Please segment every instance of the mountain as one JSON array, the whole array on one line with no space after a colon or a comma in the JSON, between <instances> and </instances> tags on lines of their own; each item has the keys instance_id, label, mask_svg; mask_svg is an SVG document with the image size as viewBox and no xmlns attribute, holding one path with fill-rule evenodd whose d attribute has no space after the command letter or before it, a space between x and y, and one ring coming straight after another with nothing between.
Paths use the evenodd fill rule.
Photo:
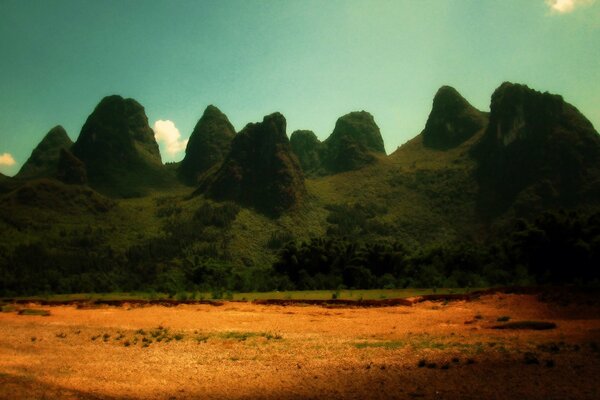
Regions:
<instances>
[{"instance_id":1,"label":"mountain","mask_svg":"<svg viewBox=\"0 0 600 400\"><path fill-rule=\"evenodd\" d=\"M11 296L23 293L82 291L151 290L167 293L222 290L241 291L393 287L476 287L566 282L572 279L600 282L596 267L600 251L600 138L591 123L560 96L538 92L523 85L504 83L492 94L490 113L478 112L452 88L442 86L435 96L427 123L419 134L386 157L374 117L362 111L340 117L331 136L321 143L311 131L296 131L288 141L285 118L277 112L249 125L231 139L227 154L201 174L195 190L178 183L176 163L165 166L134 137L139 128L151 139L147 124L130 122L144 119L143 110L134 112L117 99L120 108L91 116L81 134L97 140L98 161L88 187L51 180L0 180L0 227L4 239L0 244L0 292ZM90 161L63 150L56 175L65 182L84 182L83 166ZM211 115L220 115L208 108L197 131L207 133ZM132 193L127 199L109 199L93 189L122 197Z\"/></svg>"},{"instance_id":2,"label":"mountain","mask_svg":"<svg viewBox=\"0 0 600 400\"><path fill-rule=\"evenodd\" d=\"M168 183L169 177L167 172L162 165L159 149L152 130L149 125L145 110L137 101L116 95L112 95L102 99L83 125L79 136L71 150L74 156L81 160L86 166L90 185L104 193L128 197L142 194L146 188L156 186L163 186Z\"/></svg>"},{"instance_id":3,"label":"mountain","mask_svg":"<svg viewBox=\"0 0 600 400\"><path fill-rule=\"evenodd\" d=\"M215 106L209 105L196 125L187 144L184 158L181 162L178 172L179 176L186 182L192 184L196 184L200 175L224 160L230 148L232 140L236 133L234 128L226 116Z\"/></svg>"},{"instance_id":4,"label":"mountain","mask_svg":"<svg viewBox=\"0 0 600 400\"><path fill-rule=\"evenodd\" d=\"M296 157L292 152L289 140L286 134L286 120L279 112L264 117L262 123L250 123L233 139L230 151L220 167L202 181L197 193L205 193L210 197L219 200L232 200L244 205L251 206L264 213L272 215L277 215L299 204L305 193L304 179L300 165Z\"/></svg>"},{"instance_id":5,"label":"mountain","mask_svg":"<svg viewBox=\"0 0 600 400\"><path fill-rule=\"evenodd\" d=\"M319 172L322 166L321 158L324 146L323 145L312 131L308 130L298 130L293 132L290 138L290 143L292 150L300 162L302 169L305 174L311 175Z\"/></svg>"},{"instance_id":6,"label":"mountain","mask_svg":"<svg viewBox=\"0 0 600 400\"><path fill-rule=\"evenodd\" d=\"M486 115L475 108L470 104L453 88L449 86L444 86L439 89L434 98L432 109L428 118L425 128L422 133L423 137L423 144L427 147L440 150L446 150L457 146L471 138L476 133L482 129L487 125L487 119Z\"/></svg>"},{"instance_id":7,"label":"mountain","mask_svg":"<svg viewBox=\"0 0 600 400\"><path fill-rule=\"evenodd\" d=\"M78 184L82 185L87 183L87 171L84 163L76 157L67 149L61 149L57 169L56 178L61 181L68 184Z\"/></svg>"},{"instance_id":8,"label":"mountain","mask_svg":"<svg viewBox=\"0 0 600 400\"><path fill-rule=\"evenodd\" d=\"M31 179L45 177L53 177L56 173L58 161L61 149L70 149L73 143L62 126L58 125L51 129L44 137L40 143L36 146L28 160L25 162L15 177L21 179Z\"/></svg>"},{"instance_id":9,"label":"mountain","mask_svg":"<svg viewBox=\"0 0 600 400\"><path fill-rule=\"evenodd\" d=\"M325 147L322 158L324 167L329 171L333 173L355 170L376 161L375 154L385 155L384 143L379 130L372 115L364 110L359 112L352 112L341 117L337 121L334 130L324 143Z\"/></svg>"},{"instance_id":10,"label":"mountain","mask_svg":"<svg viewBox=\"0 0 600 400\"><path fill-rule=\"evenodd\" d=\"M472 154L478 163L476 175L480 188L479 210L486 215L492 217L502 214L511 207L519 214L525 214L544 209L561 207L568 208L582 207L586 205L596 205L600 203L600 137L590 122L573 106L557 95L535 91L524 85L505 82L492 95L490 110L489 124L482 139L473 149Z\"/></svg>"}]
</instances>

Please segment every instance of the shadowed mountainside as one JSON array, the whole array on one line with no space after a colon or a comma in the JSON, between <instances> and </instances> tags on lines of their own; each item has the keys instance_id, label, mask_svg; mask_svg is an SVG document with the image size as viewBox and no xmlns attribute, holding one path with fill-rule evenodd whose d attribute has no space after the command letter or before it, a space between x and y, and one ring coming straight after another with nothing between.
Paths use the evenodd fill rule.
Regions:
<instances>
[{"instance_id":1,"label":"shadowed mountainside","mask_svg":"<svg viewBox=\"0 0 600 400\"><path fill-rule=\"evenodd\" d=\"M303 172L308 175L313 175L321 171L322 165L321 157L323 150L323 145L312 131L308 130L298 130L293 132L290 138L290 144L294 153L299 159Z\"/></svg>"},{"instance_id":2,"label":"shadowed mountainside","mask_svg":"<svg viewBox=\"0 0 600 400\"><path fill-rule=\"evenodd\" d=\"M76 157L67 149L61 149L57 169L56 178L61 181L68 184L76 184L83 185L87 184L87 171L84 163Z\"/></svg>"},{"instance_id":3,"label":"shadowed mountainside","mask_svg":"<svg viewBox=\"0 0 600 400\"><path fill-rule=\"evenodd\" d=\"M483 138L473 149L472 154L478 163L476 175L480 190L479 210L487 216L497 216L513 205L517 213L525 215L548 208L564 207L569 208L591 204L597 205L600 200L600 138L592 125L575 107L565 102L561 96L536 91L522 85L505 82L492 95L489 124Z\"/></svg>"},{"instance_id":4,"label":"shadowed mountainside","mask_svg":"<svg viewBox=\"0 0 600 400\"><path fill-rule=\"evenodd\" d=\"M304 196L305 191L303 174L297 159L293 154L286 132L286 120L279 112L264 117L261 123L250 123L233 139L230 152L220 167L202 181L196 193L205 193L216 200L232 200L253 207L262 212L276 215L299 204Z\"/></svg>"}]
</instances>

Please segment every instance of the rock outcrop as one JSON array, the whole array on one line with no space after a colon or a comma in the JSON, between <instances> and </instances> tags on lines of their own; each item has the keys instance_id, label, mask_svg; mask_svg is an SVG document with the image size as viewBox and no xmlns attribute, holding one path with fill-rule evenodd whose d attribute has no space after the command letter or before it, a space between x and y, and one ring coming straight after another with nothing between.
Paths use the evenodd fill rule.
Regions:
<instances>
[{"instance_id":1,"label":"rock outcrop","mask_svg":"<svg viewBox=\"0 0 600 400\"><path fill-rule=\"evenodd\" d=\"M302 169L305 174L314 174L319 172L322 166L321 161L321 155L324 147L321 141L319 141L315 134L309 130L298 130L293 132L290 138L290 144L294 153L299 159Z\"/></svg>"},{"instance_id":2,"label":"rock outcrop","mask_svg":"<svg viewBox=\"0 0 600 400\"><path fill-rule=\"evenodd\" d=\"M373 153L379 153L385 156L385 150L383 141L379 129L370 113L363 111L358 112L352 112L341 117L337 121L333 132L324 143L325 147L322 157L324 168L330 172L334 173L348 171L357 169L369 164L377 160Z\"/></svg>"},{"instance_id":3,"label":"rock outcrop","mask_svg":"<svg viewBox=\"0 0 600 400\"><path fill-rule=\"evenodd\" d=\"M439 89L434 98L433 105L424 130L422 133L423 137L423 143L425 147L441 150L445 150L456 147L469 139L478 132L485 128L487 122L487 118L485 114L475 108L457 92L454 88L448 86L444 86Z\"/></svg>"},{"instance_id":4,"label":"rock outcrop","mask_svg":"<svg viewBox=\"0 0 600 400\"><path fill-rule=\"evenodd\" d=\"M277 215L299 204L305 193L303 174L298 161L291 148L286 132L286 120L279 112L264 117L261 123L250 123L233 139L229 153L219 168L212 173L204 176L196 193L203 193L217 200L232 200L244 205L253 207L259 211L269 215Z\"/></svg>"},{"instance_id":5,"label":"rock outcrop","mask_svg":"<svg viewBox=\"0 0 600 400\"><path fill-rule=\"evenodd\" d=\"M141 187L155 185L165 180L159 149L143 107L136 101L132 99L125 99L118 95L114 95L103 98L85 123L77 140L72 148L73 155L85 163L90 185L106 193L126 196L133 195Z\"/></svg>"},{"instance_id":6,"label":"rock outcrop","mask_svg":"<svg viewBox=\"0 0 600 400\"><path fill-rule=\"evenodd\" d=\"M187 183L192 184L196 184L200 176L212 167L222 162L225 158L230 149L231 142L236 133L234 128L226 116L215 106L209 105L196 125L189 139L186 149L186 154L179 167L178 172L181 179Z\"/></svg>"},{"instance_id":7,"label":"rock outcrop","mask_svg":"<svg viewBox=\"0 0 600 400\"><path fill-rule=\"evenodd\" d=\"M56 173L58 164L59 156L62 149L69 149L73 144L63 127L59 125L51 129L44 137L40 143L36 146L28 160L24 164L16 175L16 178L23 179L33 179L45 177L54 177Z\"/></svg>"},{"instance_id":8,"label":"rock outcrop","mask_svg":"<svg viewBox=\"0 0 600 400\"><path fill-rule=\"evenodd\" d=\"M479 162L476 174L480 188L480 210L493 216L503 212L513 204L525 212L534 208L575 207L585 202L600 203L600 137L590 122L573 106L565 102L561 96L536 91L522 85L505 82L492 95L489 124L482 140L473 148L472 155Z\"/></svg>"}]
</instances>

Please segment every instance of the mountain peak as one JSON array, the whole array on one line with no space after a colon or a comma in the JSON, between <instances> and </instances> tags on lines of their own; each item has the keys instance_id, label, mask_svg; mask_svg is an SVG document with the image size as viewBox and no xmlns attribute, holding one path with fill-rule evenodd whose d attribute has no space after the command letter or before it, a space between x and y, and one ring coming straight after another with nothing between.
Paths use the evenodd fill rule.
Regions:
<instances>
[{"instance_id":1,"label":"mountain peak","mask_svg":"<svg viewBox=\"0 0 600 400\"><path fill-rule=\"evenodd\" d=\"M599 173L600 157L600 137L591 124L575 107L564 101L561 96L531 89L525 85L504 82L492 95L489 124L482 139L473 150L472 154L480 162L477 173L481 194L481 208L501 214L514 201L528 207L553 206L569 207L575 204L581 204L589 193L600 193L600 187L594 180ZM559 197L537 196L537 192L560 193ZM540 190L540 182L552 190Z\"/></svg>"},{"instance_id":2,"label":"mountain peak","mask_svg":"<svg viewBox=\"0 0 600 400\"><path fill-rule=\"evenodd\" d=\"M186 147L186 154L180 165L178 173L183 180L191 184L197 183L199 176L215 165L223 161L227 154L231 145L231 141L235 135L235 130L225 114L220 111L215 105L208 105L204 111L201 117L194 128Z\"/></svg>"},{"instance_id":3,"label":"mountain peak","mask_svg":"<svg viewBox=\"0 0 600 400\"><path fill-rule=\"evenodd\" d=\"M87 168L88 179L91 185L107 192L129 196L136 192L137 188L149 184L164 182L160 152L143 106L133 99L126 99L118 95L104 97L95 108L86 121L77 140L73 146L72 151L74 156L83 161Z\"/></svg>"},{"instance_id":4,"label":"mountain peak","mask_svg":"<svg viewBox=\"0 0 600 400\"><path fill-rule=\"evenodd\" d=\"M373 163L376 159L372 153L380 153L385 154L384 142L379 129L372 115L365 111L355 111L338 118L333 132L324 143L325 147L323 159L325 168L333 173L348 171L357 169L369 164Z\"/></svg>"},{"instance_id":5,"label":"mountain peak","mask_svg":"<svg viewBox=\"0 0 600 400\"><path fill-rule=\"evenodd\" d=\"M23 165L16 176L19 178L28 179L54 176L56 171L61 149L69 149L73 143L62 126L57 125L48 132L36 147L27 161Z\"/></svg>"},{"instance_id":6,"label":"mountain peak","mask_svg":"<svg viewBox=\"0 0 600 400\"><path fill-rule=\"evenodd\" d=\"M450 149L459 145L470 138L484 127L487 121L484 114L471 105L457 90L450 86L442 86L437 92L434 98L432 108L423 133L423 142L426 147L442 150Z\"/></svg>"},{"instance_id":7,"label":"mountain peak","mask_svg":"<svg viewBox=\"0 0 600 400\"><path fill-rule=\"evenodd\" d=\"M299 159L302 169L306 173L315 173L321 168L321 152L323 146L315 134L315 133L309 130L297 130L292 133L290 139L290 144L293 151Z\"/></svg>"},{"instance_id":8,"label":"mountain peak","mask_svg":"<svg viewBox=\"0 0 600 400\"><path fill-rule=\"evenodd\" d=\"M250 123L239 133L235 136L231 144L231 150L218 170L203 178L198 193L206 193L210 196L219 200L231 200L254 207L260 211L272 215L277 215L299 203L303 196L305 191L303 174L297 159L293 154L286 133L286 121L283 115L279 113L274 113L264 117L261 123Z\"/></svg>"}]
</instances>

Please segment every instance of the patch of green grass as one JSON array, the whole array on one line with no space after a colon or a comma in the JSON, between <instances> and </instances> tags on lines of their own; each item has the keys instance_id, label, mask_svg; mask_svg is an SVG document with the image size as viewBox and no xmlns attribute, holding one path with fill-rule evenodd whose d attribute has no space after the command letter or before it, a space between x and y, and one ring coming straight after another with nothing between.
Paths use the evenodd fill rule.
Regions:
<instances>
[{"instance_id":1,"label":"patch of green grass","mask_svg":"<svg viewBox=\"0 0 600 400\"><path fill-rule=\"evenodd\" d=\"M246 341L247 339L254 338L262 337L268 340L281 340L284 338L278 334L274 334L267 332L248 332L232 331L227 332L223 332L218 335L219 338L227 340Z\"/></svg>"},{"instance_id":2,"label":"patch of green grass","mask_svg":"<svg viewBox=\"0 0 600 400\"><path fill-rule=\"evenodd\" d=\"M259 292L242 292L238 293L224 292L217 293L213 292L197 292L193 293L181 292L175 295L176 300L194 299L198 300L211 299L222 299L238 301L279 299L292 300L331 300L333 296L331 290L308 290L306 291L281 291ZM411 288L409 289L381 289L359 290L338 290L334 292L336 299L349 300L371 300L405 298L433 294L459 294L471 292L480 288ZM93 301L97 300L116 301L141 300L158 300L169 299L169 294L165 293L135 291L137 292L88 293L66 294L58 294L43 296L33 296L19 297L15 299L22 300L56 302L73 301ZM3 313L14 311L11 304L2 306ZM9 310L4 312L5 307Z\"/></svg>"},{"instance_id":3,"label":"patch of green grass","mask_svg":"<svg viewBox=\"0 0 600 400\"><path fill-rule=\"evenodd\" d=\"M22 309L18 311L18 314L21 315L44 316L50 316L50 312L49 310L39 309L29 309L25 308L27 309Z\"/></svg>"},{"instance_id":4,"label":"patch of green grass","mask_svg":"<svg viewBox=\"0 0 600 400\"><path fill-rule=\"evenodd\" d=\"M355 343L354 345L357 349L374 348L382 348L392 350L401 348L405 346L405 342L399 341L388 341L368 342L363 342Z\"/></svg>"},{"instance_id":5,"label":"patch of green grass","mask_svg":"<svg viewBox=\"0 0 600 400\"><path fill-rule=\"evenodd\" d=\"M5 313L13 312L17 311L17 307L13 305L9 304L7 305L3 305L1 308L1 312L7 312Z\"/></svg>"},{"instance_id":6,"label":"patch of green grass","mask_svg":"<svg viewBox=\"0 0 600 400\"><path fill-rule=\"evenodd\" d=\"M199 334L193 339L198 343L203 343L207 342L210 337L207 335Z\"/></svg>"}]
</instances>

